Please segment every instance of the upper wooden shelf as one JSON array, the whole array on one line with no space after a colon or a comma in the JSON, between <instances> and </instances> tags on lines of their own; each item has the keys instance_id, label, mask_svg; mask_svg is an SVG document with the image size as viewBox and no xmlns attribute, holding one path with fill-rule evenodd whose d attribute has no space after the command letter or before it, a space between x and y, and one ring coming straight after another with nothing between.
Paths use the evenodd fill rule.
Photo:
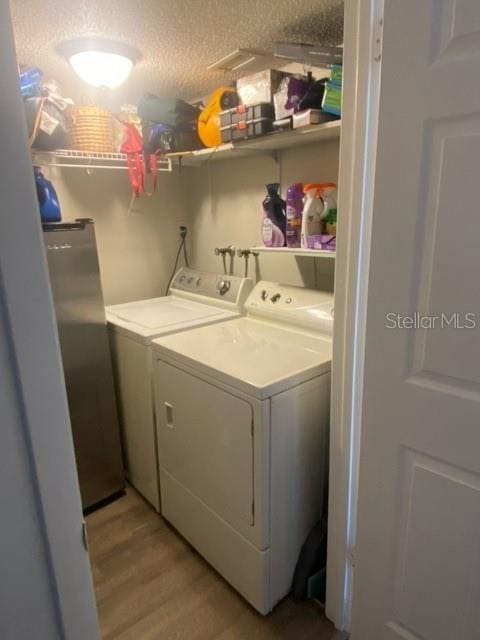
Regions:
<instances>
[{"instance_id":1,"label":"upper wooden shelf","mask_svg":"<svg viewBox=\"0 0 480 640\"><path fill-rule=\"evenodd\" d=\"M341 120L336 120L317 125L313 125L282 132L276 132L255 138L221 145L215 148L206 148L194 151L167 154L167 158L187 166L198 166L211 161L217 161L250 156L261 153L271 153L295 147L340 138Z\"/></svg>"}]
</instances>

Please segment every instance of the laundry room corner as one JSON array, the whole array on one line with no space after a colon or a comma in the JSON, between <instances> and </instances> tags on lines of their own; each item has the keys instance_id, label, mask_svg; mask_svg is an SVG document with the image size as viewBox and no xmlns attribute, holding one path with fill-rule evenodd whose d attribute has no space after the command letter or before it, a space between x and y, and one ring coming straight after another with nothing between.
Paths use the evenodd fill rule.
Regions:
<instances>
[{"instance_id":1,"label":"laundry room corner","mask_svg":"<svg viewBox=\"0 0 480 640\"><path fill-rule=\"evenodd\" d=\"M214 252L214 247L233 245L237 249L256 247L262 244L261 214L266 184L278 181L282 192L291 184L301 179L306 183L316 181L319 173L325 181L337 182L339 170L339 139L334 139L320 144L312 144L275 153L258 153L246 158L234 159L222 162L215 159L215 152L198 167L190 168L187 191L192 232L192 260L201 270L214 271L222 267L220 259ZM256 280L264 279L333 292L335 260L318 260L295 256L263 253L249 258L249 275ZM237 258L227 264L227 269L240 277L245 274L244 261Z\"/></svg>"},{"instance_id":2,"label":"laundry room corner","mask_svg":"<svg viewBox=\"0 0 480 640\"><path fill-rule=\"evenodd\" d=\"M478 605L480 590L480 380L477 363L480 346L478 171L480 164L480 0L111 0L0 0L0 115L2 126L0 245L0 575L0 640L480 640Z\"/></svg>"},{"instance_id":3,"label":"laundry room corner","mask_svg":"<svg viewBox=\"0 0 480 640\"><path fill-rule=\"evenodd\" d=\"M192 216L187 201L188 190L186 186L193 169L187 168L166 173L159 172L155 193L133 201L126 171L111 171L92 168L83 170L51 167L44 172L55 184L65 221L73 221L77 218L90 218L94 220L98 249L103 291L106 304L119 304L133 299L152 298L163 294L168 284L180 241L179 227L184 224L190 231ZM187 236L187 251L191 246L191 238Z\"/></svg>"},{"instance_id":4,"label":"laundry room corner","mask_svg":"<svg viewBox=\"0 0 480 640\"><path fill-rule=\"evenodd\" d=\"M259 5L246 0L222 3L206 0L200 15L194 2L96 3L90 0L67 9L56 0L10 0L19 65L13 65L28 133L29 170L36 188L36 209L51 305L56 319L57 364L62 367L74 452L74 465L81 504L76 507L82 548L89 555L102 640L188 637L192 640L293 637L309 640L334 640L336 620L327 615L328 491L334 330L337 224L345 229L350 213L337 204L341 153L349 153L342 139L343 45L343 0L278 0Z\"/></svg>"}]
</instances>

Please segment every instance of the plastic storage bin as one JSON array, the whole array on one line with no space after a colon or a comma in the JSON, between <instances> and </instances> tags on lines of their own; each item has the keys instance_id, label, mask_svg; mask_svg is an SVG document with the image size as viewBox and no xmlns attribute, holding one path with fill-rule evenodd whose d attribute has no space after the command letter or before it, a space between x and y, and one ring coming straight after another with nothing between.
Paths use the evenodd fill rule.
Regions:
<instances>
[{"instance_id":1,"label":"plastic storage bin","mask_svg":"<svg viewBox=\"0 0 480 640\"><path fill-rule=\"evenodd\" d=\"M331 121L336 119L333 115L322 110L318 109L309 109L293 114L293 128L295 129L310 125L319 124Z\"/></svg>"},{"instance_id":2,"label":"plastic storage bin","mask_svg":"<svg viewBox=\"0 0 480 640\"><path fill-rule=\"evenodd\" d=\"M273 121L269 118L259 118L249 121L241 121L221 128L221 135L222 143L226 143L256 137L272 131L273 127Z\"/></svg>"},{"instance_id":3,"label":"plastic storage bin","mask_svg":"<svg viewBox=\"0 0 480 640\"><path fill-rule=\"evenodd\" d=\"M234 124L244 121L249 122L263 118L274 119L274 108L272 104L263 102L255 105L239 105L230 109L220 112L220 127L228 127Z\"/></svg>"}]
</instances>

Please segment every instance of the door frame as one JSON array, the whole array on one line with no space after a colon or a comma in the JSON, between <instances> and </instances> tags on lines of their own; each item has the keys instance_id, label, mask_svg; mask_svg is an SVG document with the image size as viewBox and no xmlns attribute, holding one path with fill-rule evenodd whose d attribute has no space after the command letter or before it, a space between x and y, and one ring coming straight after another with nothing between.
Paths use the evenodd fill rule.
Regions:
<instances>
[{"instance_id":1,"label":"door frame","mask_svg":"<svg viewBox=\"0 0 480 640\"><path fill-rule=\"evenodd\" d=\"M346 0L344 18L344 82L340 152L339 191L339 232L337 240L335 275L335 312L332 372L328 536L326 614L339 630L350 630L355 554L359 455L361 426L367 295L368 291L369 262L378 117L382 40L383 0Z\"/></svg>"},{"instance_id":2,"label":"door frame","mask_svg":"<svg viewBox=\"0 0 480 640\"><path fill-rule=\"evenodd\" d=\"M34 549L24 548L24 565L32 569L22 594L22 606L30 628L45 631L45 617L54 620L48 637L52 639L97 640L99 633L93 584L85 539L82 510L55 316L50 288L22 100L19 92L18 71L11 18L8 0L0 0L0 85L0 111L3 121L0 166L0 191L2 195L2 212L0 216L0 311L4 317L0 338L8 348L8 364L0 382L4 387L9 378L14 381L8 389L8 402L1 408L1 415L16 415L16 421L9 420L9 429L0 428L0 450L9 443L8 431L15 428L17 443L12 454L23 462L16 464L9 480L16 485L9 492L6 486L4 508L21 510L21 516L15 520L19 539L24 531L33 532L42 549L40 558ZM43 591L48 593L48 611L38 612L35 595ZM10 598L15 598L14 588L22 590L22 581L27 577L20 573L13 584L4 585ZM2 560L8 566L8 547L6 543ZM7 533L7 540L14 544L16 531ZM3 636L11 637L11 627L4 630ZM12 613L11 625L15 625L16 613ZM20 493L23 502L15 505Z\"/></svg>"},{"instance_id":3,"label":"door frame","mask_svg":"<svg viewBox=\"0 0 480 640\"><path fill-rule=\"evenodd\" d=\"M4 148L0 184L9 204L10 215L0 217L0 270L2 278L0 289L10 320L9 340L15 360L25 434L30 453L29 466L23 473L36 479L37 503L35 507L40 535L44 536L46 553L51 571L52 604L61 622L63 638L98 638L96 609L87 554L80 552L81 506L71 434L65 430L69 420L53 307L50 293L21 101L18 89L16 60L8 0L0 0L0 46L4 63L0 69L3 91L0 97L3 118L8 119L13 148ZM380 64L374 60L374 42L384 0L345 0L345 85L342 125L339 210L351 213L340 221L335 274L335 338L333 356L332 420L330 466L329 548L326 613L338 629L348 629L350 622L355 531L366 302L368 273ZM50 444L55 441L62 450L63 456L52 456ZM24 340L30 333L36 340ZM21 190L15 188L20 183L26 187Z\"/></svg>"}]
</instances>

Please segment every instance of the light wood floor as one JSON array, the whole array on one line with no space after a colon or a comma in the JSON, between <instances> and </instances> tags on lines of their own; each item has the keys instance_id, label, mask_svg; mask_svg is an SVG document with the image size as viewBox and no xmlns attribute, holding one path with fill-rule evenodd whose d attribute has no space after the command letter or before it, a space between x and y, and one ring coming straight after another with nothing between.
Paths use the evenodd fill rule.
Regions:
<instances>
[{"instance_id":1,"label":"light wood floor","mask_svg":"<svg viewBox=\"0 0 480 640\"><path fill-rule=\"evenodd\" d=\"M263 617L252 608L132 489L128 489L126 496L87 517L87 523L100 623L104 640L302 640L332 640L335 636L333 627L324 617L321 609L314 603L296 604L288 598L279 604L269 616Z\"/></svg>"}]
</instances>

